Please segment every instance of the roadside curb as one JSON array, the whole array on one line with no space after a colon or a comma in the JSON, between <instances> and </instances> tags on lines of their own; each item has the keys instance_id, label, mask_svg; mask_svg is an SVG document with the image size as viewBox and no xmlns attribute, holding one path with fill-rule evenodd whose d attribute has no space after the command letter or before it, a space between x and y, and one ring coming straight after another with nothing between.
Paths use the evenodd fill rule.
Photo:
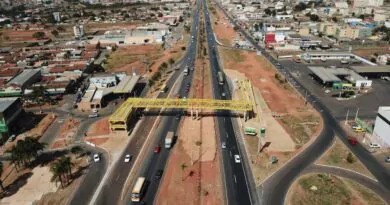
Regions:
<instances>
[{"instance_id":1,"label":"roadside curb","mask_svg":"<svg viewBox=\"0 0 390 205\"><path fill-rule=\"evenodd\" d=\"M343 170L347 172L352 172L356 174L367 178L373 181L378 182L379 182L378 180L374 178L369 176L353 170L341 167L331 165L327 165L316 163L312 164L318 167L325 167L330 168ZM307 172L310 173L312 172ZM306 167L305 169L307 169Z\"/></svg>"}]
</instances>

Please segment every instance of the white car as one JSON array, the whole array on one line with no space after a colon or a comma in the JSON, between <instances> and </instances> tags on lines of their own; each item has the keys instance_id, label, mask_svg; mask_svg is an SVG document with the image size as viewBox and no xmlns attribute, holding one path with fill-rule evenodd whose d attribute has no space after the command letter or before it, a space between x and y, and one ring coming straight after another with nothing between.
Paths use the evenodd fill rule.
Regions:
<instances>
[{"instance_id":1,"label":"white car","mask_svg":"<svg viewBox=\"0 0 390 205\"><path fill-rule=\"evenodd\" d=\"M224 142L223 141L221 146L223 150L224 149L226 148L226 143Z\"/></svg>"},{"instance_id":2,"label":"white car","mask_svg":"<svg viewBox=\"0 0 390 205\"><path fill-rule=\"evenodd\" d=\"M358 129L362 127L361 126L357 124L356 124L352 125L353 130L354 129Z\"/></svg>"},{"instance_id":3,"label":"white car","mask_svg":"<svg viewBox=\"0 0 390 205\"><path fill-rule=\"evenodd\" d=\"M130 154L126 154L125 157L124 162L128 163L131 159L131 155Z\"/></svg>"},{"instance_id":4,"label":"white car","mask_svg":"<svg viewBox=\"0 0 390 205\"><path fill-rule=\"evenodd\" d=\"M235 164L236 163L240 163L241 161L240 156L238 155L234 155Z\"/></svg>"},{"instance_id":5,"label":"white car","mask_svg":"<svg viewBox=\"0 0 390 205\"><path fill-rule=\"evenodd\" d=\"M379 144L375 143L370 143L369 146L371 148L381 148L381 146Z\"/></svg>"},{"instance_id":6,"label":"white car","mask_svg":"<svg viewBox=\"0 0 390 205\"><path fill-rule=\"evenodd\" d=\"M93 157L94 162L99 162L100 160L99 154L94 154Z\"/></svg>"},{"instance_id":7,"label":"white car","mask_svg":"<svg viewBox=\"0 0 390 205\"><path fill-rule=\"evenodd\" d=\"M94 118L99 117L99 114L97 113L93 113L95 114L91 114L87 117L91 118Z\"/></svg>"}]
</instances>

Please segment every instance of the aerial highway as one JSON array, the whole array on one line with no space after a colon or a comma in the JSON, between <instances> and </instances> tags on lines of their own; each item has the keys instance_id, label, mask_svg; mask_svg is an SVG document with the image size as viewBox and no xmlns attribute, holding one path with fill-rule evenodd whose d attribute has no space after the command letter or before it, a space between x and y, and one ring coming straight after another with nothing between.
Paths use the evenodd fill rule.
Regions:
<instances>
[{"instance_id":1,"label":"aerial highway","mask_svg":"<svg viewBox=\"0 0 390 205\"><path fill-rule=\"evenodd\" d=\"M362 146L352 147L347 141L347 135L335 118L331 114L328 108L314 95L308 90L286 69L278 64L278 62L261 47L231 18L221 6L217 3L217 7L221 8L232 24L238 28L240 32L257 50L262 52L263 54L280 72L285 73L286 77L289 77L291 83L297 84L298 90L303 96L307 96L307 101L312 104L315 109L319 111L323 119L324 127L320 134L314 142L302 152L292 160L290 161L264 183L259 192L261 200L261 204L284 204L285 196L292 182L300 175L303 170L311 164L330 146L335 134L339 137L342 142L348 147L380 182L388 189L390 194L390 174L384 166L379 162Z\"/></svg>"},{"instance_id":2,"label":"aerial highway","mask_svg":"<svg viewBox=\"0 0 390 205\"><path fill-rule=\"evenodd\" d=\"M126 147L117 164L114 166L109 178L99 194L98 198L94 204L128 204L132 186L130 186L130 190L124 190L126 194L122 197L122 193L129 174L134 165L135 161L139 154L142 146L145 142L146 138L145 133L149 133L152 126L157 117L155 116L145 116L141 125L138 129L140 135L136 134L134 137ZM194 64L196 53L196 42L197 31L196 27L199 22L199 15L200 5L198 4L196 9L193 13L193 19L191 31L191 35L195 36L194 41L189 40L189 45L186 53L179 65L180 69L174 73L167 83L169 90L165 93L160 93L158 98L165 98L167 97L176 81L182 76L182 72L185 66ZM147 155L146 160L142 162L142 166L139 175L145 176L149 181L154 182L153 177L156 171L156 170L163 169L170 153L166 150L162 149L160 154L156 155L153 154L153 149L146 149ZM162 119L157 129L158 131L156 135L150 144L150 146L159 144L161 145L167 132L170 130L176 130L179 120L175 119L175 116L164 116ZM158 183L150 183L146 194L144 200L148 204L152 204L158 187ZM192 76L192 72L187 77L186 75L181 83L183 85L191 82ZM126 154L132 154L132 160L128 163L124 163L123 160ZM187 93L180 87L179 95L184 97ZM180 113L180 109L176 109L172 112Z\"/></svg>"},{"instance_id":3,"label":"aerial highway","mask_svg":"<svg viewBox=\"0 0 390 205\"><path fill-rule=\"evenodd\" d=\"M173 109L168 111L171 113L174 113L174 115L163 116L154 136L154 140L151 144L147 150L147 156L145 161L143 161L141 170L138 174L139 177L145 177L148 184L147 189L143 198L142 201L148 204L153 204L156 195L160 184L160 180L155 178L156 173L160 170L164 170L166 164L169 157L169 149L164 149L164 141L167 134L170 131L176 132L180 122L181 117L177 116L184 112L182 109ZM201 5L200 0L198 0L196 9L193 15L193 22L191 30L191 36L194 36L188 52L186 58L187 63L183 65L188 65L189 68L194 67L195 63L198 31L197 27L199 24L199 14ZM189 71L190 74L179 76L183 78L181 82L177 84L178 88L177 95L183 98L188 97L188 92L185 91L187 83L191 85L193 77L193 71ZM153 153L153 147L161 146L161 151L157 154ZM131 188L127 193L126 201L130 201L131 192L133 187L132 185Z\"/></svg>"},{"instance_id":4,"label":"aerial highway","mask_svg":"<svg viewBox=\"0 0 390 205\"><path fill-rule=\"evenodd\" d=\"M224 178L227 204L238 204L243 205L252 204L256 204L256 194L251 194L251 191L256 187L250 188L254 185L252 176L248 176L243 163L247 163L245 158L243 155L244 150L241 151L237 141L236 136L231 117L230 111L219 111L217 114L218 131L220 140L219 144L226 143L226 148L222 150L222 162L224 175L225 179ZM207 6L206 0L204 0L204 9L206 32L209 55L209 59L211 67L213 91L214 98L228 100L226 99L231 99L231 94L227 83L220 85L217 80L217 74L221 69L219 63L217 45L214 34L212 29L211 22ZM242 158L241 163L236 163L234 159L234 155L238 155ZM226 93L223 97L222 93Z\"/></svg>"}]
</instances>

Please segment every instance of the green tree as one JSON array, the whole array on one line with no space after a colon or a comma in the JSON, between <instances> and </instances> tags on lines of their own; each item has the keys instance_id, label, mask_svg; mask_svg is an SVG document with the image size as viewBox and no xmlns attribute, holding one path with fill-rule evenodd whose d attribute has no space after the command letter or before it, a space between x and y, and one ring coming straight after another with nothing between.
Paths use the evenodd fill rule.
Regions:
<instances>
[{"instance_id":1,"label":"green tree","mask_svg":"<svg viewBox=\"0 0 390 205\"><path fill-rule=\"evenodd\" d=\"M254 31L257 32L259 31L259 26L256 22L254 25Z\"/></svg>"},{"instance_id":2,"label":"green tree","mask_svg":"<svg viewBox=\"0 0 390 205\"><path fill-rule=\"evenodd\" d=\"M310 16L310 20L312 21L316 21L316 22L320 21L320 20L319 16L315 14L311 14Z\"/></svg>"},{"instance_id":3,"label":"green tree","mask_svg":"<svg viewBox=\"0 0 390 205\"><path fill-rule=\"evenodd\" d=\"M75 155L79 154L84 150L79 146L75 146L71 148L71 153L75 154Z\"/></svg>"},{"instance_id":4,"label":"green tree","mask_svg":"<svg viewBox=\"0 0 390 205\"><path fill-rule=\"evenodd\" d=\"M299 11L297 12L305 10L307 7L307 5L305 3L301 2L299 4L294 7L294 11Z\"/></svg>"},{"instance_id":5,"label":"green tree","mask_svg":"<svg viewBox=\"0 0 390 205\"><path fill-rule=\"evenodd\" d=\"M35 32L32 36L37 39L43 39L41 38L45 37L45 33L40 31L39 32Z\"/></svg>"},{"instance_id":6,"label":"green tree","mask_svg":"<svg viewBox=\"0 0 390 205\"><path fill-rule=\"evenodd\" d=\"M169 66L168 65L166 62L163 62L161 65L162 68L165 69Z\"/></svg>"},{"instance_id":7,"label":"green tree","mask_svg":"<svg viewBox=\"0 0 390 205\"><path fill-rule=\"evenodd\" d=\"M171 68L172 66L175 62L176 61L172 58L171 57L168 61L168 62L170 66Z\"/></svg>"},{"instance_id":8,"label":"green tree","mask_svg":"<svg viewBox=\"0 0 390 205\"><path fill-rule=\"evenodd\" d=\"M264 11L266 15L270 16L272 13L271 9L267 8L264 10Z\"/></svg>"},{"instance_id":9,"label":"green tree","mask_svg":"<svg viewBox=\"0 0 390 205\"><path fill-rule=\"evenodd\" d=\"M348 163L350 163L351 164L355 162L355 159L351 152L349 152L346 159Z\"/></svg>"},{"instance_id":10,"label":"green tree","mask_svg":"<svg viewBox=\"0 0 390 205\"><path fill-rule=\"evenodd\" d=\"M59 33L57 30L52 30L51 33L53 36L58 37Z\"/></svg>"},{"instance_id":11,"label":"green tree","mask_svg":"<svg viewBox=\"0 0 390 205\"><path fill-rule=\"evenodd\" d=\"M183 162L180 166L182 170L183 174L188 166L184 163ZM184 181L184 178L182 178L182 181Z\"/></svg>"}]
</instances>

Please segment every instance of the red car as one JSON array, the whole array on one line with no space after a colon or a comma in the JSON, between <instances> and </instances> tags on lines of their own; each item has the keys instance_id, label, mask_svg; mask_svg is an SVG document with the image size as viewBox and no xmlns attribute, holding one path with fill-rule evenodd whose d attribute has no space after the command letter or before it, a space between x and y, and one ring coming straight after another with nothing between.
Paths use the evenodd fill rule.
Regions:
<instances>
[{"instance_id":1,"label":"red car","mask_svg":"<svg viewBox=\"0 0 390 205\"><path fill-rule=\"evenodd\" d=\"M358 140L354 137L348 137L348 142L352 145L357 145L358 144Z\"/></svg>"},{"instance_id":2,"label":"red car","mask_svg":"<svg viewBox=\"0 0 390 205\"><path fill-rule=\"evenodd\" d=\"M162 147L158 146L156 148L155 146L154 153L158 154L159 152L160 154L161 149L161 148Z\"/></svg>"},{"instance_id":3,"label":"red car","mask_svg":"<svg viewBox=\"0 0 390 205\"><path fill-rule=\"evenodd\" d=\"M186 88L185 91L188 92L191 90L188 88Z\"/></svg>"}]
</instances>

